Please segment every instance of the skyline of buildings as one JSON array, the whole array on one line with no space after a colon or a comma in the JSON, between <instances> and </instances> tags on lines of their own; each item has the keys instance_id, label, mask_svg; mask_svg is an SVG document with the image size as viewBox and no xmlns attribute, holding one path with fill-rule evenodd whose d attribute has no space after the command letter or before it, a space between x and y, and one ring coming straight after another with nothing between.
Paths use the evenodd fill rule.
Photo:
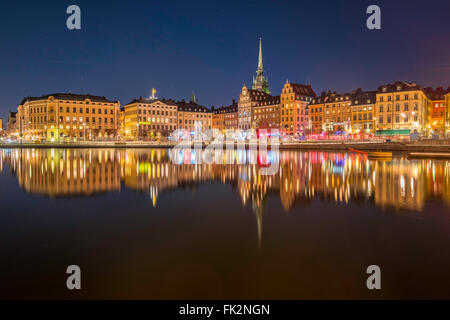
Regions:
<instances>
[{"instance_id":1,"label":"skyline of buildings","mask_svg":"<svg viewBox=\"0 0 450 320\"><path fill-rule=\"evenodd\" d=\"M251 90L244 83L237 102L233 100L232 105L208 108L199 104L196 96L192 93L191 101L155 98L153 89L151 98L141 97L121 106L120 101L114 101L100 96L65 93L47 94L41 97L27 97L22 100L17 109L17 113L10 112L5 134L16 139L53 141L113 139L140 140L160 139L168 136L175 130L193 133L210 129L226 130L279 129L282 135L300 138L313 135L325 137L333 135L337 136L366 134L384 136L407 136L415 131L425 137L436 135L443 138L450 134L449 105L450 85L447 89L423 87L414 82L396 82L379 86L376 91L363 91L360 87L350 93L323 92L318 96L310 84L291 83L288 79L277 97L270 94L268 81L264 73L262 54L262 38L259 43L258 65Z\"/></svg>"}]
</instances>

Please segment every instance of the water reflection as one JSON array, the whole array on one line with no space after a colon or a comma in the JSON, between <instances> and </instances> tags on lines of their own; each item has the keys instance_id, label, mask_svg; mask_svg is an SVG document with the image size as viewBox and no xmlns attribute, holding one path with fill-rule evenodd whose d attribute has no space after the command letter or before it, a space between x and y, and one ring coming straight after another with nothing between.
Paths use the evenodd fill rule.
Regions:
<instances>
[{"instance_id":1,"label":"water reflection","mask_svg":"<svg viewBox=\"0 0 450 320\"><path fill-rule=\"evenodd\" d=\"M359 154L343 153L283 151L278 153L257 154L233 151L220 155L214 164L192 164L193 151L186 151L173 162L172 150L162 149L0 149L0 186L5 193L3 205L2 254L10 260L1 267L6 297L42 297L42 288L60 288L61 277L52 266L66 267L67 261L75 261L94 274L86 286L92 288L88 298L123 298L126 291L128 298L225 298L337 298L374 297L365 287L366 266L375 262L387 270L382 298L448 298L449 281L446 272L450 265L450 256L445 249L448 245L450 190L449 161L411 160L397 156L391 161L372 161ZM260 169L272 161L280 162L276 175L260 175ZM61 291L43 294L57 299L70 293L61 285ZM186 194L182 191L207 183L194 194ZM184 211L190 199L203 201ZM70 196L78 196L76 200L58 201ZM29 197L13 184L14 178ZM157 208L150 214L145 210L153 205ZM192 294L192 288L202 287L202 291ZM96 197L107 192L114 196ZM248 164L256 157L256 164ZM254 250L258 244L262 250ZM49 198L31 196L36 194Z\"/></svg>"},{"instance_id":2,"label":"water reflection","mask_svg":"<svg viewBox=\"0 0 450 320\"><path fill-rule=\"evenodd\" d=\"M399 156L391 161L378 161L370 160L360 154L342 153L284 151L263 155L245 151L234 151L224 152L211 164L193 164L192 160L199 156L192 150L184 150L183 154L176 153L176 161L172 161L174 156L173 150L161 149L142 150L128 149L15 149L1 151L0 170L4 170L5 163L17 177L19 185L29 193L59 197L75 195L91 195L108 192L120 192L122 183L130 189L148 193L156 207L158 195L165 191L213 181L231 185L237 187L243 205L250 203L255 213L262 213L269 197L278 194L285 211L290 211L292 207L309 205L313 199L344 203L364 201L373 201L378 207L422 211L428 198L437 199L448 205L450 198L450 182L449 178L450 162L446 161L422 160L411 161ZM266 166L274 159L281 165L276 175L260 175L260 168ZM258 161L249 161L256 157Z\"/></svg>"}]
</instances>

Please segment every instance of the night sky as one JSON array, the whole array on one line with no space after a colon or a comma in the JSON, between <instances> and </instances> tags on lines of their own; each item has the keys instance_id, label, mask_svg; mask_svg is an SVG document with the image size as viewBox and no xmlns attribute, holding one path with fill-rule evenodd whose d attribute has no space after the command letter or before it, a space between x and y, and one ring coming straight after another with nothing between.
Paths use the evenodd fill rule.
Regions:
<instances>
[{"instance_id":1,"label":"night sky","mask_svg":"<svg viewBox=\"0 0 450 320\"><path fill-rule=\"evenodd\" d=\"M58 92L89 93L119 100L125 104L135 97L150 95L151 88L155 87L159 98L189 99L193 90L200 103L209 107L229 104L233 98L237 98L243 84L250 85L257 66L258 37L262 35L264 66L271 92L278 95L286 79L292 82L311 83L317 93L327 89L346 92L359 87L369 90L376 89L379 85L397 80L414 81L425 86L450 86L450 0L407 1L401 0L390 1L366 0L352 1L166 1L61 1L2 1L0 5L1 64L0 79L0 115L6 123L8 110L15 110L23 97ZM82 30L69 31L66 27L66 8L72 4L80 5L82 15ZM366 28L366 7L374 3L381 7L382 29L371 31Z\"/></svg>"}]
</instances>

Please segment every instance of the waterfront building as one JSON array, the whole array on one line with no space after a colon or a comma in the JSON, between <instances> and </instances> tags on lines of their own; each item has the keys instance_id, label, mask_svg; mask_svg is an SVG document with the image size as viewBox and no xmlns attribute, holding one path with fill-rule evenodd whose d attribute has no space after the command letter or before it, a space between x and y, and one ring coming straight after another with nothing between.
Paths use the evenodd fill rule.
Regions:
<instances>
[{"instance_id":1,"label":"waterfront building","mask_svg":"<svg viewBox=\"0 0 450 320\"><path fill-rule=\"evenodd\" d=\"M447 91L448 91L446 95L445 96L445 127L446 137L450 137L450 86Z\"/></svg>"},{"instance_id":2,"label":"waterfront building","mask_svg":"<svg viewBox=\"0 0 450 320\"><path fill-rule=\"evenodd\" d=\"M268 81L264 74L263 66L262 53L262 40L260 37L259 42L259 48L258 65L256 75L256 79L254 76L253 80L253 84L252 89L254 90L261 91L268 94L270 93L268 86Z\"/></svg>"},{"instance_id":3,"label":"waterfront building","mask_svg":"<svg viewBox=\"0 0 450 320\"><path fill-rule=\"evenodd\" d=\"M226 110L224 115L225 127L226 130L236 130L238 127L238 105L233 99L233 104L227 107L225 107Z\"/></svg>"},{"instance_id":4,"label":"waterfront building","mask_svg":"<svg viewBox=\"0 0 450 320\"><path fill-rule=\"evenodd\" d=\"M263 101L272 97L268 94L258 90L248 89L244 83L241 92L238 102L238 129L247 130L253 128L253 120L254 114L253 109Z\"/></svg>"},{"instance_id":5,"label":"waterfront building","mask_svg":"<svg viewBox=\"0 0 450 320\"><path fill-rule=\"evenodd\" d=\"M126 105L124 107L124 127L125 137L128 139L157 139L168 136L174 130L177 128L177 104L172 100L160 99L144 98L140 97L139 99L135 99Z\"/></svg>"},{"instance_id":6,"label":"waterfront building","mask_svg":"<svg viewBox=\"0 0 450 320\"><path fill-rule=\"evenodd\" d=\"M212 128L217 129L223 132L227 129L237 129L237 111L238 105L233 98L232 104L228 106L222 106L217 109L212 109Z\"/></svg>"},{"instance_id":7,"label":"waterfront building","mask_svg":"<svg viewBox=\"0 0 450 320\"><path fill-rule=\"evenodd\" d=\"M417 132L427 136L429 132L428 123L428 110L429 100L423 88L415 83L403 82L397 82L390 84L379 86L376 96L375 112L376 116L376 135L408 135L413 132Z\"/></svg>"},{"instance_id":8,"label":"waterfront building","mask_svg":"<svg viewBox=\"0 0 450 320\"><path fill-rule=\"evenodd\" d=\"M430 100L428 113L429 115L429 127L431 134L439 136L445 136L445 114L446 110L445 103L445 92L441 86L435 90L433 90L430 88L426 88L427 94Z\"/></svg>"},{"instance_id":9,"label":"waterfront building","mask_svg":"<svg viewBox=\"0 0 450 320\"><path fill-rule=\"evenodd\" d=\"M310 85L306 85L294 83L291 83L287 80L281 92L280 121L281 129L284 135L304 135L311 132L312 126L309 120L309 111L308 104L317 96Z\"/></svg>"},{"instance_id":10,"label":"waterfront building","mask_svg":"<svg viewBox=\"0 0 450 320\"><path fill-rule=\"evenodd\" d=\"M375 111L376 91L370 91L364 92L360 89L358 89L352 94L351 105L351 130L348 132L357 134L364 133L375 133Z\"/></svg>"},{"instance_id":11,"label":"waterfront building","mask_svg":"<svg viewBox=\"0 0 450 320\"><path fill-rule=\"evenodd\" d=\"M21 101L17 111L18 132L20 137L26 140L42 140L54 141L75 140L79 139L84 140L91 140L99 138L113 138L117 136L119 125L119 114L120 102L111 100L101 96L86 95L67 93L56 93L46 95L39 97L29 97L25 98Z\"/></svg>"},{"instance_id":12,"label":"waterfront building","mask_svg":"<svg viewBox=\"0 0 450 320\"><path fill-rule=\"evenodd\" d=\"M0 118L0 132L3 132L3 120L4 119Z\"/></svg>"},{"instance_id":13,"label":"waterfront building","mask_svg":"<svg viewBox=\"0 0 450 320\"><path fill-rule=\"evenodd\" d=\"M335 134L339 135L344 134L349 132L351 128L351 94L347 93L343 94L337 94L336 92L330 93L332 92L328 93L328 97L324 103L323 121L322 123L323 127L323 131L329 134Z\"/></svg>"},{"instance_id":14,"label":"waterfront building","mask_svg":"<svg viewBox=\"0 0 450 320\"><path fill-rule=\"evenodd\" d=\"M194 95L189 102L183 100L176 102L178 108L177 117L177 122L178 128L176 129L192 132L190 133L199 132L205 132L212 128L212 112L207 108L198 104L196 99Z\"/></svg>"},{"instance_id":15,"label":"waterfront building","mask_svg":"<svg viewBox=\"0 0 450 320\"><path fill-rule=\"evenodd\" d=\"M125 130L125 114L124 107L121 107L120 110L120 117L119 115L120 120L119 133L119 137L122 138L122 139L126 137Z\"/></svg>"},{"instance_id":16,"label":"waterfront building","mask_svg":"<svg viewBox=\"0 0 450 320\"><path fill-rule=\"evenodd\" d=\"M254 111L254 129L279 129L280 125L280 96L271 96L266 99L261 101L255 106Z\"/></svg>"},{"instance_id":17,"label":"waterfront building","mask_svg":"<svg viewBox=\"0 0 450 320\"><path fill-rule=\"evenodd\" d=\"M309 118L312 125L311 132L313 134L321 134L323 131L323 118L324 102L328 100L329 97L327 96L326 92L322 92L320 96L312 99L312 100L309 105Z\"/></svg>"},{"instance_id":18,"label":"waterfront building","mask_svg":"<svg viewBox=\"0 0 450 320\"><path fill-rule=\"evenodd\" d=\"M222 131L225 130L225 116L224 107L221 107L215 110L213 106L211 110L212 114L212 128L215 129Z\"/></svg>"},{"instance_id":19,"label":"waterfront building","mask_svg":"<svg viewBox=\"0 0 450 320\"><path fill-rule=\"evenodd\" d=\"M17 112L11 112L11 110L8 114L8 119L6 127L7 134L9 138L16 138L18 137L17 122L16 123L17 116Z\"/></svg>"}]
</instances>

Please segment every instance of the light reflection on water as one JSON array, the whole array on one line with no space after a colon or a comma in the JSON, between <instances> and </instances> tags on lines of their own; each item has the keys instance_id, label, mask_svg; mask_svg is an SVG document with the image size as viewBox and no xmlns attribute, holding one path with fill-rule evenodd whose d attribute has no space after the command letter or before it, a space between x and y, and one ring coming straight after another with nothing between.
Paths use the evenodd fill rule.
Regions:
<instances>
[{"instance_id":1,"label":"light reflection on water","mask_svg":"<svg viewBox=\"0 0 450 320\"><path fill-rule=\"evenodd\" d=\"M0 253L5 259L0 265L1 298L135 298L290 299L313 298L449 298L450 238L450 162L425 160L408 160L404 157L395 157L390 161L375 161L353 153L283 151L264 154L253 154L248 151L233 151L217 156L213 164L192 164L192 159L201 156L189 150L177 155L174 164L172 151L166 149L0 149ZM81 296L65 289L65 267L74 263L80 265L85 276ZM366 267L372 264L380 265L382 270L382 291L375 293L366 289ZM260 169L269 165L272 160L280 163L276 175L260 175Z\"/></svg>"},{"instance_id":2,"label":"light reflection on water","mask_svg":"<svg viewBox=\"0 0 450 320\"><path fill-rule=\"evenodd\" d=\"M158 196L168 189L175 189L186 184L199 184L211 181L219 181L225 184L229 183L238 186L239 195L243 204L252 203L255 211L263 210L263 203L268 194L278 193L284 209L288 213L295 204L316 198L343 203L364 199L371 201L381 208L406 209L421 212L428 198L438 199L446 208L450 203L450 162L431 160L409 160L404 157L395 157L390 161L370 160L360 154L344 153L284 151L261 154L249 151L229 151L213 156L214 164L194 164L199 155L193 150L184 150L175 156L171 149L15 149L13 150L0 150L1 156L0 170L8 165L12 173L16 175L20 186L29 193L60 197L75 195L90 195L121 190L121 183L133 190L148 192L156 207ZM274 175L260 175L260 168L268 165L273 161L279 162L279 171ZM199 156L204 159L204 154Z\"/></svg>"}]
</instances>

